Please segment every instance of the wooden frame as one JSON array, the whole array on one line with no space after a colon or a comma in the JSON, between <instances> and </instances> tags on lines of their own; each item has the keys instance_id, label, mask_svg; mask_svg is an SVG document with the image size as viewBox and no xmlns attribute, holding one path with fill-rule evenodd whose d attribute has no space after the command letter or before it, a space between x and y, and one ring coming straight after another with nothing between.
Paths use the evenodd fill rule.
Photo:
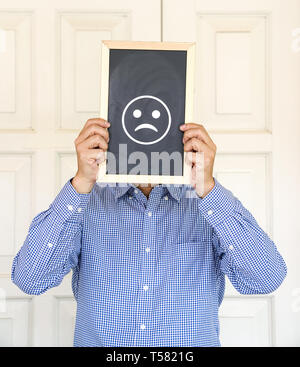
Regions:
<instances>
[{"instance_id":1,"label":"wooden frame","mask_svg":"<svg viewBox=\"0 0 300 367\"><path fill-rule=\"evenodd\" d=\"M193 122L193 116L194 82L195 45L195 43L185 42L154 42L132 41L105 41L102 41L101 72L100 113L100 118L108 119L109 72L109 53L110 49L123 49L146 50L174 50L187 51L186 74L185 116L185 122ZM189 184L191 181L191 168L186 163L185 158L186 154L184 151L183 162L183 176L149 175L140 175L106 174L106 160L100 165L98 179L99 182L119 183L132 183L141 184L145 183L156 184Z\"/></svg>"}]
</instances>

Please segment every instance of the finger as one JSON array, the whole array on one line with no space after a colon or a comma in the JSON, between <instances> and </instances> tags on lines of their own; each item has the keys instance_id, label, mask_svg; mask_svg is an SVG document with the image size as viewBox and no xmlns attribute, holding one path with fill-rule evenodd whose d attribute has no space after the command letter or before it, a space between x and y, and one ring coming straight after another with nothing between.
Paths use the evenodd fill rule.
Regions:
<instances>
[{"instance_id":1,"label":"finger","mask_svg":"<svg viewBox=\"0 0 300 367\"><path fill-rule=\"evenodd\" d=\"M204 139L203 133L200 128L191 128L191 129L184 131L183 138L183 143L185 143L190 139L194 137L206 143L206 144L211 145L210 142L210 141Z\"/></svg>"},{"instance_id":2,"label":"finger","mask_svg":"<svg viewBox=\"0 0 300 367\"><path fill-rule=\"evenodd\" d=\"M102 128L108 128L110 125L111 124L107 121L101 118L93 118L88 120L84 126L79 135L75 140L75 144L79 144L85 139L82 139L82 134L85 134L86 129L88 129L88 127L92 125L96 125Z\"/></svg>"},{"instance_id":3,"label":"finger","mask_svg":"<svg viewBox=\"0 0 300 367\"><path fill-rule=\"evenodd\" d=\"M203 125L194 123L187 123L180 126L181 131L187 132L191 130L194 130L191 132L189 132L189 134L193 134L197 133L198 136L201 137L202 140L213 147L215 147L215 145L213 141L206 130Z\"/></svg>"},{"instance_id":4,"label":"finger","mask_svg":"<svg viewBox=\"0 0 300 367\"><path fill-rule=\"evenodd\" d=\"M185 157L186 163L190 165L193 165L197 164L197 166L205 167L204 166L204 152L186 152Z\"/></svg>"},{"instance_id":5,"label":"finger","mask_svg":"<svg viewBox=\"0 0 300 367\"><path fill-rule=\"evenodd\" d=\"M97 124L103 127L109 127L110 125L110 124L107 120L100 118L90 118L92 119L88 119L83 128L84 129L91 125L92 124Z\"/></svg>"},{"instance_id":6,"label":"finger","mask_svg":"<svg viewBox=\"0 0 300 367\"><path fill-rule=\"evenodd\" d=\"M88 150L87 158L89 163L92 164L96 162L97 164L98 165L104 162L106 158L105 152L101 149L92 149Z\"/></svg>"},{"instance_id":7,"label":"finger","mask_svg":"<svg viewBox=\"0 0 300 367\"><path fill-rule=\"evenodd\" d=\"M87 120L79 135L84 131L90 126L94 124L95 125L99 126L103 128L107 128L110 127L110 123L107 121L101 118L92 118Z\"/></svg>"},{"instance_id":8,"label":"finger","mask_svg":"<svg viewBox=\"0 0 300 367\"><path fill-rule=\"evenodd\" d=\"M105 157L105 152L101 149L91 149L89 150L88 151L88 152L86 156L88 160L89 159L100 160L104 157Z\"/></svg>"},{"instance_id":9,"label":"finger","mask_svg":"<svg viewBox=\"0 0 300 367\"><path fill-rule=\"evenodd\" d=\"M98 134L104 138L108 143L109 139L109 134L107 129L99 126L100 125L94 124L93 124L82 130L79 135L77 139L76 138L76 143L79 144L89 137L90 136L92 136Z\"/></svg>"},{"instance_id":10,"label":"finger","mask_svg":"<svg viewBox=\"0 0 300 367\"><path fill-rule=\"evenodd\" d=\"M108 145L104 138L101 136L97 134L90 137L83 141L79 146L80 149L88 149L99 148L104 150L105 152L108 148Z\"/></svg>"},{"instance_id":11,"label":"finger","mask_svg":"<svg viewBox=\"0 0 300 367\"><path fill-rule=\"evenodd\" d=\"M185 136L190 138L196 135L198 138L202 139L202 140L213 148L215 149L216 147L213 141L206 130L203 125L192 123L188 123L180 126L181 130L184 131Z\"/></svg>"},{"instance_id":12,"label":"finger","mask_svg":"<svg viewBox=\"0 0 300 367\"><path fill-rule=\"evenodd\" d=\"M189 152L194 151L199 152L203 151L202 152L208 151L209 148L207 144L203 142L203 141L196 138L190 138L184 145L184 151Z\"/></svg>"}]
</instances>

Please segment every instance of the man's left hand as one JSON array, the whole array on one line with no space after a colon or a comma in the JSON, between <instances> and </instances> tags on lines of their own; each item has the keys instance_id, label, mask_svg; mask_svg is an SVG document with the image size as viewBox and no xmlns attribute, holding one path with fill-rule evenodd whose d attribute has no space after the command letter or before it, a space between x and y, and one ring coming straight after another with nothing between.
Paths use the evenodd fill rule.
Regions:
<instances>
[{"instance_id":1,"label":"man's left hand","mask_svg":"<svg viewBox=\"0 0 300 367\"><path fill-rule=\"evenodd\" d=\"M192 167L192 185L197 193L201 198L205 197L213 188L215 184L213 176L213 168L216 151L216 146L210 137L203 125L192 123L187 123L180 126L180 130L184 132L183 137L184 151L189 152L186 156L188 165L189 163ZM203 157L203 159L199 159L199 157Z\"/></svg>"}]
</instances>

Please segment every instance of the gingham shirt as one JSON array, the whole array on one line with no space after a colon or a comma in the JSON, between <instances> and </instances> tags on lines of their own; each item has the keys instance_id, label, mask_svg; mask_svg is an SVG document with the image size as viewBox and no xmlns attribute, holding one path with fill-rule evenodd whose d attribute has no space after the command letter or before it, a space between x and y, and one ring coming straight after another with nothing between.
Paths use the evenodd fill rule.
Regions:
<instances>
[{"instance_id":1,"label":"gingham shirt","mask_svg":"<svg viewBox=\"0 0 300 367\"><path fill-rule=\"evenodd\" d=\"M12 280L25 293L38 295L53 287L58 286L66 274L73 270L72 287L77 306L74 346L219 346L219 331L218 308L223 299L226 274L235 288L242 294L263 294L272 292L281 284L286 274L286 266L275 245L237 198L215 179L215 187L203 200L196 195L187 195L191 192L189 186L169 186L159 185L153 188L148 199L133 185L111 187L95 184L90 194L78 194L69 179L48 209L37 215L31 223L25 242L13 261Z\"/></svg>"}]
</instances>

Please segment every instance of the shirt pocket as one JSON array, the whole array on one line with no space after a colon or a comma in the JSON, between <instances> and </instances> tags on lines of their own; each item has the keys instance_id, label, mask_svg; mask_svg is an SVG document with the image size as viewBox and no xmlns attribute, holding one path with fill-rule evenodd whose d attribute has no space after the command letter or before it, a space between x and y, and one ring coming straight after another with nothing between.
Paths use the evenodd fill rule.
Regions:
<instances>
[{"instance_id":1,"label":"shirt pocket","mask_svg":"<svg viewBox=\"0 0 300 367\"><path fill-rule=\"evenodd\" d=\"M176 265L190 268L196 261L197 265L201 259L205 254L207 244L203 242L199 241L197 242L178 242L173 245L171 250L173 263Z\"/></svg>"},{"instance_id":2,"label":"shirt pocket","mask_svg":"<svg viewBox=\"0 0 300 367\"><path fill-rule=\"evenodd\" d=\"M178 242L172 246L169 264L169 273L171 276L171 285L175 293L178 292L178 296L181 296L186 293L189 294L195 292L199 294L211 294L215 283L215 278L214 263L211 243L208 241L198 241L196 242Z\"/></svg>"}]
</instances>

